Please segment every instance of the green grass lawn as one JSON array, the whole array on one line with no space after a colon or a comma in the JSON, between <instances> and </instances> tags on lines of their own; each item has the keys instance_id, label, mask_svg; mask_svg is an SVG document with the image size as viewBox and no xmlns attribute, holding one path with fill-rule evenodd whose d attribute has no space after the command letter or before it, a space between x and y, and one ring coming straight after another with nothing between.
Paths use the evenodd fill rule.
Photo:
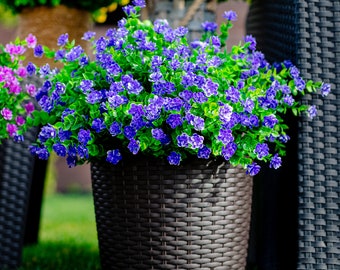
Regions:
<instances>
[{"instance_id":1,"label":"green grass lawn","mask_svg":"<svg viewBox=\"0 0 340 270\"><path fill-rule=\"evenodd\" d=\"M46 270L50 269L63 270L85 270L89 269L93 270L100 269L100 265L94 211L93 200L91 195L75 194L69 194L65 195L57 194L49 194L44 197L41 220L39 244L30 246L24 248L23 260L21 270Z\"/></svg>"}]
</instances>

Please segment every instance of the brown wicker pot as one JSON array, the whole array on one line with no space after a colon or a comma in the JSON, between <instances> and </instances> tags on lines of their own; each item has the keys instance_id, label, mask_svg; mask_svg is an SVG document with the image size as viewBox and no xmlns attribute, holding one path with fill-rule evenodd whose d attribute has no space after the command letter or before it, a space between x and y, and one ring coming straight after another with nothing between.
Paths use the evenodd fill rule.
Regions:
<instances>
[{"instance_id":1,"label":"brown wicker pot","mask_svg":"<svg viewBox=\"0 0 340 270\"><path fill-rule=\"evenodd\" d=\"M172 166L160 160L143 158L126 161L114 166L104 162L91 163L92 180L101 263L103 269L202 269L226 270L231 269L244 269L246 264L251 207L252 177L246 175L243 169L232 167L225 163L210 162L198 160L179 166Z\"/></svg>"},{"instance_id":2,"label":"brown wicker pot","mask_svg":"<svg viewBox=\"0 0 340 270\"><path fill-rule=\"evenodd\" d=\"M57 38L62 34L69 33L69 40L75 39L76 43L86 47L88 43L81 39L85 32L91 29L92 23L91 14L87 11L74 8L71 8L61 5L55 7L41 6L30 8L26 8L20 13L17 34L20 38L24 38L31 33L37 37L39 44L45 45L51 48L57 48ZM39 60L32 55L27 55L27 61L31 61L38 64L46 63L46 59ZM53 61L49 61L49 64L54 65Z\"/></svg>"}]
</instances>

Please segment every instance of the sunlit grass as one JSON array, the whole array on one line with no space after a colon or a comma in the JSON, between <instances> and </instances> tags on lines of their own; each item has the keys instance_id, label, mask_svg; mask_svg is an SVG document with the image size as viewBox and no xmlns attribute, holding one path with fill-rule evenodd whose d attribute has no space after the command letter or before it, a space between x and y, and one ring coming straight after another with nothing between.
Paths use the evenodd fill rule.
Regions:
<instances>
[{"instance_id":1,"label":"sunlit grass","mask_svg":"<svg viewBox=\"0 0 340 270\"><path fill-rule=\"evenodd\" d=\"M22 266L19 270L44 270L42 269L74 270L79 269L84 270L88 269L95 270L100 268L94 211L92 195L71 194L71 195L50 194L45 196L43 205L39 241L37 245L27 246L24 250Z\"/></svg>"}]
</instances>

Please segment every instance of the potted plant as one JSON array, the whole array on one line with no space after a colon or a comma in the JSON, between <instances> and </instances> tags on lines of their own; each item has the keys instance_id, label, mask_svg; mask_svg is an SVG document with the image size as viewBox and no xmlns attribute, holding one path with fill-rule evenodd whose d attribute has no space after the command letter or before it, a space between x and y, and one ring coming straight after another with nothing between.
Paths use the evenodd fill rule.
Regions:
<instances>
[{"instance_id":1,"label":"potted plant","mask_svg":"<svg viewBox=\"0 0 340 270\"><path fill-rule=\"evenodd\" d=\"M30 125L42 125L36 144L32 145L31 152L42 159L47 159L52 151L65 157L70 168L87 162L92 164L93 184L100 251L103 268L126 269L133 265L146 269L154 268L159 269L166 265L177 268L196 269L208 267L215 269L232 265L242 269L245 265L250 215L252 176L258 173L262 162L275 169L280 167L285 151L285 143L289 138L289 123L284 122L283 115L291 111L297 116L306 111L310 117L316 116L316 107L299 103L298 97L321 89L323 96L329 93L329 85L302 79L297 68L288 61L274 65L269 64L262 53L256 51L256 40L248 35L243 42L227 51L224 45L236 14L232 11L224 12L225 22L221 27L218 35L216 23L203 22L204 33L201 39L188 43L186 27L171 28L166 20L142 21L137 17L145 2L137 0L124 8L128 18L120 21L117 29L109 29L105 36L96 38L93 32L85 33L84 38L92 43L94 59L87 55L79 45L69 42L61 36L57 42L62 46L56 51L45 48L45 54L64 64L58 72L43 65L37 72L46 79L35 97L43 110L34 113Z\"/></svg>"},{"instance_id":2,"label":"potted plant","mask_svg":"<svg viewBox=\"0 0 340 270\"><path fill-rule=\"evenodd\" d=\"M24 79L29 76L26 68L22 62L25 58L24 54L26 50L32 50L36 44L36 39L33 35L29 35L26 39L22 40L17 39L13 42L4 45L0 44L0 199L0 269L13 269L19 266L21 258L27 213L27 203L29 199L33 168L34 166L34 158L28 153L27 148L36 138L37 128L29 128L26 120L29 115L35 110L34 99L36 88L34 84L25 84Z\"/></svg>"}]
</instances>

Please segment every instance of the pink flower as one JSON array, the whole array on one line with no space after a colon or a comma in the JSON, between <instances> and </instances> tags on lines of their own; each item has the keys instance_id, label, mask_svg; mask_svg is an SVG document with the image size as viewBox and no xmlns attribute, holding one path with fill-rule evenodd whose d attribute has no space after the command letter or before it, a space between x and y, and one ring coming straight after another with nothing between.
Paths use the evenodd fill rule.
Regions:
<instances>
[{"instance_id":1,"label":"pink flower","mask_svg":"<svg viewBox=\"0 0 340 270\"><path fill-rule=\"evenodd\" d=\"M28 115L32 113L34 110L34 106L32 102L30 102L24 105L26 112Z\"/></svg>"},{"instance_id":2,"label":"pink flower","mask_svg":"<svg viewBox=\"0 0 340 270\"><path fill-rule=\"evenodd\" d=\"M30 33L27 37L26 40L28 49L29 48L35 48L35 47L37 43L37 39L34 35Z\"/></svg>"},{"instance_id":3,"label":"pink flower","mask_svg":"<svg viewBox=\"0 0 340 270\"><path fill-rule=\"evenodd\" d=\"M19 126L21 126L25 124L25 120L24 117L20 116L19 115L16 119L16 124Z\"/></svg>"},{"instance_id":4,"label":"pink flower","mask_svg":"<svg viewBox=\"0 0 340 270\"><path fill-rule=\"evenodd\" d=\"M11 120L13 116L12 112L11 110L7 108L3 108L1 111L1 114L5 120Z\"/></svg>"},{"instance_id":5,"label":"pink flower","mask_svg":"<svg viewBox=\"0 0 340 270\"><path fill-rule=\"evenodd\" d=\"M22 45L6 44L5 51L11 55L11 56L16 55L21 55L26 51L25 47L21 46Z\"/></svg>"},{"instance_id":6,"label":"pink flower","mask_svg":"<svg viewBox=\"0 0 340 270\"><path fill-rule=\"evenodd\" d=\"M27 76L27 72L26 68L22 67L19 67L17 71L18 76L24 78Z\"/></svg>"},{"instance_id":7,"label":"pink flower","mask_svg":"<svg viewBox=\"0 0 340 270\"><path fill-rule=\"evenodd\" d=\"M21 89L20 85L14 82L14 83L10 85L9 90L9 92L14 94L16 95L20 94L21 90Z\"/></svg>"},{"instance_id":8,"label":"pink flower","mask_svg":"<svg viewBox=\"0 0 340 270\"><path fill-rule=\"evenodd\" d=\"M31 97L35 97L36 93L36 86L33 84L28 84L30 85L26 85L27 92Z\"/></svg>"},{"instance_id":9,"label":"pink flower","mask_svg":"<svg viewBox=\"0 0 340 270\"><path fill-rule=\"evenodd\" d=\"M8 132L11 137L14 137L15 136L18 129L16 125L14 124L12 124L8 123L6 127L6 131Z\"/></svg>"}]
</instances>

